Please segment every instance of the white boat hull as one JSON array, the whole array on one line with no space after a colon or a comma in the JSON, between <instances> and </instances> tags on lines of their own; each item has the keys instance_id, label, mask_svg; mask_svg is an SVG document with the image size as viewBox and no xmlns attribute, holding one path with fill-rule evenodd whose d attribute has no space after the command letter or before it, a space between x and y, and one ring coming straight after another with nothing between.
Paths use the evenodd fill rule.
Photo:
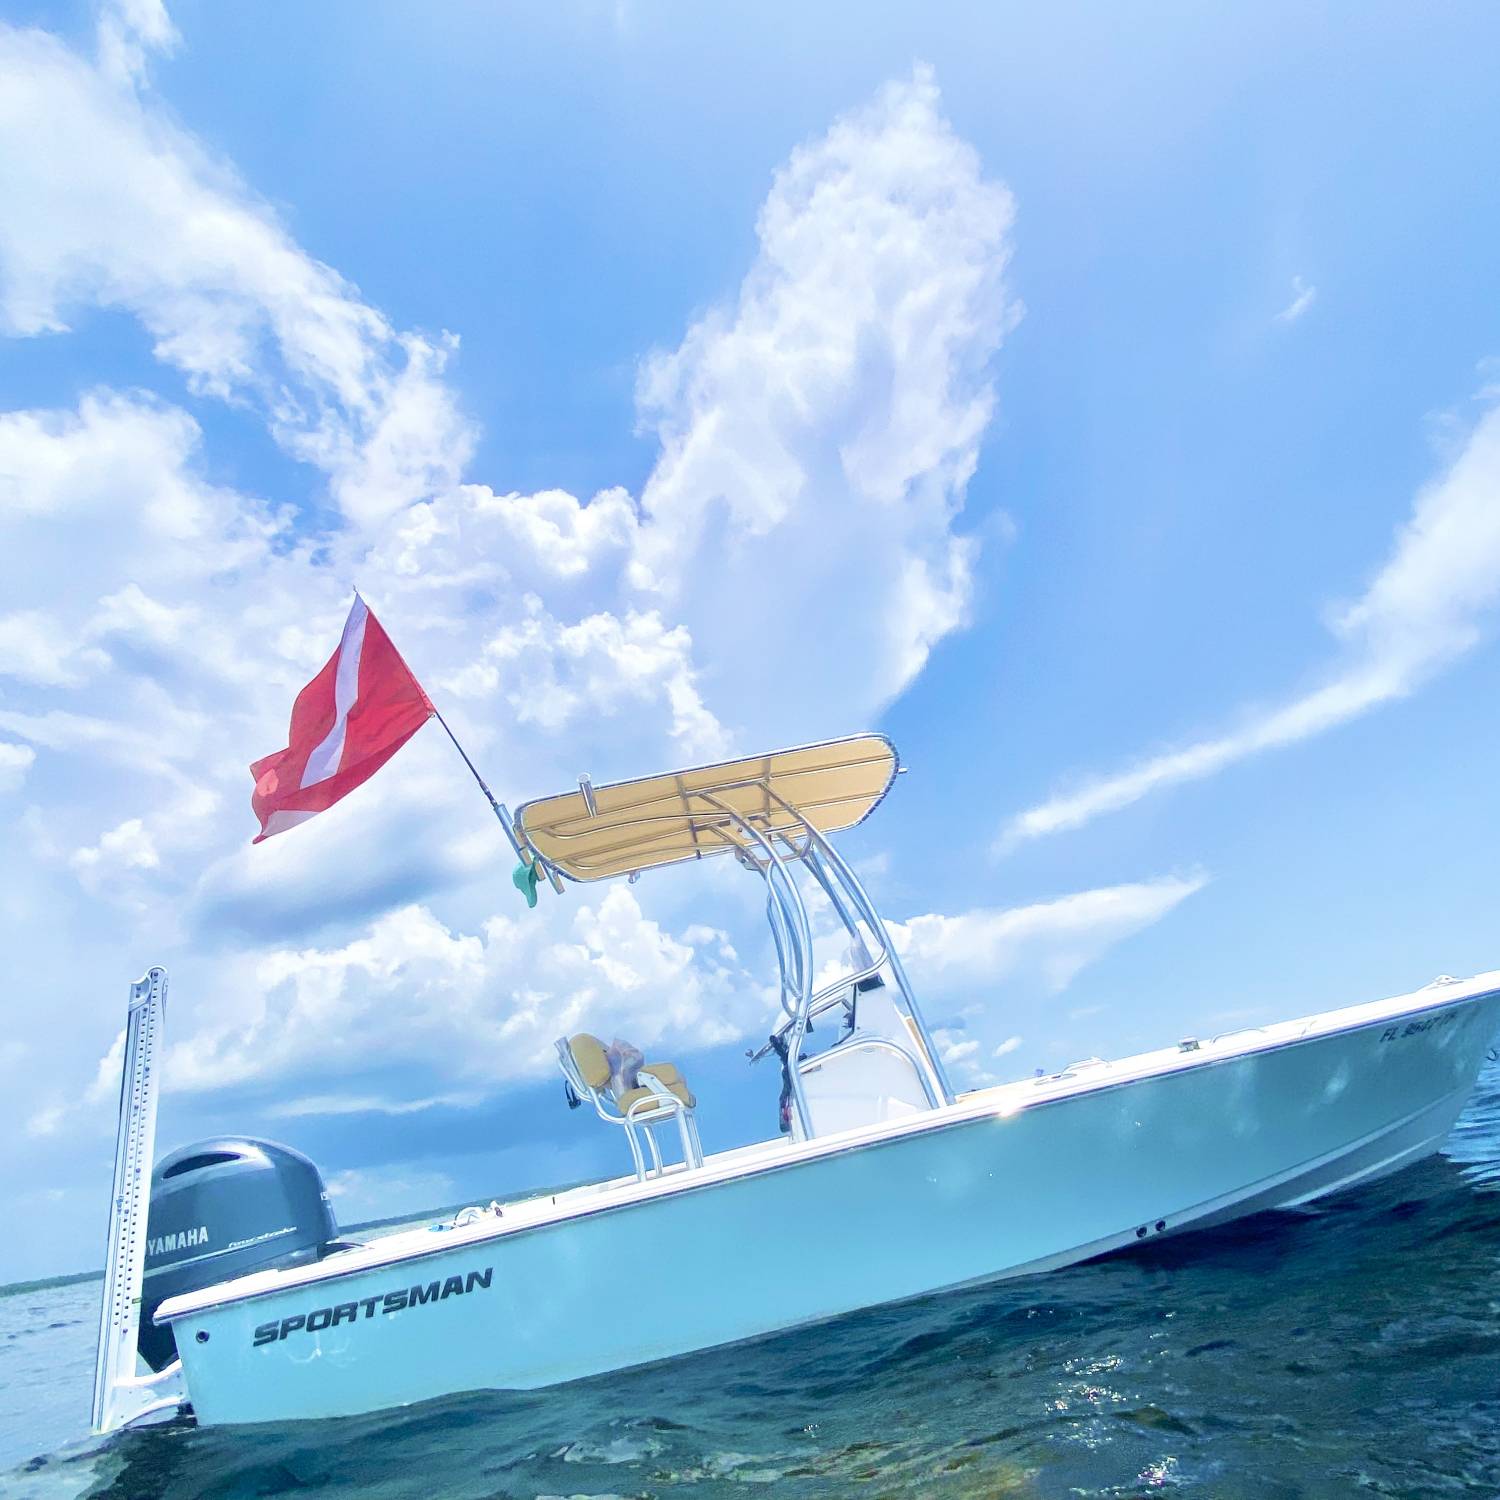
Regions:
<instances>
[{"instance_id":1,"label":"white boat hull","mask_svg":"<svg viewBox=\"0 0 1500 1500\"><path fill-rule=\"evenodd\" d=\"M175 1299L159 1316L172 1321L197 1419L205 1423L274 1421L357 1413L469 1390L536 1388L634 1366L957 1286L1057 1268L1109 1250L1313 1198L1384 1175L1435 1151L1459 1114L1500 1020L1500 975L1241 1036L983 1092L914 1119L793 1146L781 1143L711 1158L700 1171L510 1206L502 1217L448 1232L413 1231L301 1270L265 1273Z\"/></svg>"}]
</instances>

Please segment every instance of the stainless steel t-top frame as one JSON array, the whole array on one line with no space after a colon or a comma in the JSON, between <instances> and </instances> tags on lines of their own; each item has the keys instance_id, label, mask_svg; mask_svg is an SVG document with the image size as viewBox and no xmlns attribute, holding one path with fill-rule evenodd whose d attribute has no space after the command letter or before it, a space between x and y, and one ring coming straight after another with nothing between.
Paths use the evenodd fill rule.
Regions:
<instances>
[{"instance_id":1,"label":"stainless steel t-top frame","mask_svg":"<svg viewBox=\"0 0 1500 1500\"><path fill-rule=\"evenodd\" d=\"M842 1045L899 1052L915 1066L930 1107L953 1102L953 1091L898 954L875 906L856 875L825 834L855 825L880 803L900 768L894 746L881 735L869 734L600 787L582 778L579 791L527 804L518 810L514 828L524 856L572 880L592 881L728 852L766 883L767 916L777 957L784 1019L773 1038L779 1049L784 1041L793 1107L803 1137L812 1138L813 1126L799 1066L804 1038L817 1015L843 1002L854 984L877 975L889 975L887 994L910 1035L887 1038L864 1034ZM795 871L800 865L820 887L866 965L815 989L813 938L807 909Z\"/></svg>"},{"instance_id":2,"label":"stainless steel t-top frame","mask_svg":"<svg viewBox=\"0 0 1500 1500\"><path fill-rule=\"evenodd\" d=\"M776 1033L785 1040L792 1100L804 1138L814 1134L797 1060L810 1023L820 1014L841 1002L853 984L889 969L899 999L897 1008L910 1022L923 1055L914 1059L931 1104L952 1103L955 1096L903 965L883 921L856 874L828 840L768 783L761 781L735 785L757 785L797 826L768 832L756 826L755 814L741 815L714 793L694 794L721 813L752 841L753 847L736 850L741 863L763 875L768 890L767 912L780 967L782 1007L788 1017ZM824 891L858 952L866 943L858 923L861 918L876 944L866 967L846 973L814 993L812 938L805 903L790 866L801 861Z\"/></svg>"},{"instance_id":3,"label":"stainless steel t-top frame","mask_svg":"<svg viewBox=\"0 0 1500 1500\"><path fill-rule=\"evenodd\" d=\"M840 1002L852 984L889 969L899 996L898 1010L909 1018L924 1057L915 1059L932 1104L953 1102L954 1094L904 968L880 916L854 871L823 835L770 785L769 780L747 779L687 795L716 812L694 822L698 834L719 835L722 821L732 824L748 839L748 847L736 844L735 853L743 865L761 875L767 886L767 915L778 957L781 1005L787 1017L777 1034L785 1037L793 1104L804 1139L814 1134L797 1060L811 1020ZM857 947L865 942L857 921L862 918L877 948L866 968L844 975L814 993L813 943L805 902L790 866L799 861L811 872ZM771 818L741 813L723 801L722 793L754 786L794 822L793 828L768 828Z\"/></svg>"}]
</instances>

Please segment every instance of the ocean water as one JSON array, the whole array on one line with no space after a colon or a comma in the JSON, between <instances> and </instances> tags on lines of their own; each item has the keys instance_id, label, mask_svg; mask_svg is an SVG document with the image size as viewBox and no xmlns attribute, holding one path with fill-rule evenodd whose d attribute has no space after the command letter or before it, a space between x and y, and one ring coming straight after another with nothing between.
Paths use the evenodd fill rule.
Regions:
<instances>
[{"instance_id":1,"label":"ocean water","mask_svg":"<svg viewBox=\"0 0 1500 1500\"><path fill-rule=\"evenodd\" d=\"M1167 1493L1239 1500L1375 1496L1500 1497L1500 1067L1491 1065L1442 1155L1384 1182L1297 1213L1275 1213L1043 1276L860 1314L835 1323L548 1392L477 1395L356 1419L249 1429L198 1430L182 1421L93 1442L86 1431L99 1282L0 1293L0 1495L51 1500L264 1497L473 1497L611 1496L1130 1497Z\"/></svg>"}]
</instances>

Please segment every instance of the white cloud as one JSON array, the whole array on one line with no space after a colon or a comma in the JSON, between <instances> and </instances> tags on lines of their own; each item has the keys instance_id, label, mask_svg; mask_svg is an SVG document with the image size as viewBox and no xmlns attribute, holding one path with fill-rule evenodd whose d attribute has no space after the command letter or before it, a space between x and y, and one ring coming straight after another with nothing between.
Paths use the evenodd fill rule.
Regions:
<instances>
[{"instance_id":1,"label":"white cloud","mask_svg":"<svg viewBox=\"0 0 1500 1500\"><path fill-rule=\"evenodd\" d=\"M1048 1026L1037 1006L1063 993L1083 969L1100 961L1114 947L1165 917L1207 882L1203 875L1163 878L1077 892L1057 899L1009 909L979 909L955 915L929 914L887 924L926 1010L935 1023L935 1035L958 1080L966 1087L994 1081L1005 1073L992 1065L1020 1049L1023 1039L1012 1030L1018 1014L1028 1010Z\"/></svg>"},{"instance_id":2,"label":"white cloud","mask_svg":"<svg viewBox=\"0 0 1500 1500\"><path fill-rule=\"evenodd\" d=\"M217 528L234 525L243 534L238 548L215 560L222 567L234 567L275 525L246 500L205 485L192 469L202 434L189 414L143 393L124 394L103 390L84 394L76 411L13 411L0 414L0 519L24 541L27 560L45 566L35 586L56 592L69 560L86 559L114 534L110 522L136 530L164 545L212 540L223 544Z\"/></svg>"},{"instance_id":3,"label":"white cloud","mask_svg":"<svg viewBox=\"0 0 1500 1500\"><path fill-rule=\"evenodd\" d=\"M161 0L107 0L101 5L97 29L97 44L101 71L122 85L143 79L148 53L171 53L181 40Z\"/></svg>"},{"instance_id":4,"label":"white cloud","mask_svg":"<svg viewBox=\"0 0 1500 1500\"><path fill-rule=\"evenodd\" d=\"M1330 626L1343 648L1342 659L1320 687L1251 717L1239 729L1145 759L1134 766L1056 796L1014 817L1003 830L996 849L1003 853L1030 839L1075 828L1165 787L1205 777L1258 752L1294 744L1407 695L1482 640L1500 593L1500 406L1484 412L1448 469L1418 494L1410 520L1398 531L1390 558L1358 601L1334 613Z\"/></svg>"},{"instance_id":5,"label":"white cloud","mask_svg":"<svg viewBox=\"0 0 1500 1500\"><path fill-rule=\"evenodd\" d=\"M495 533L492 544L502 549L519 549L545 576L571 580L587 574L604 555L626 552L634 543L637 530L636 510L627 492L619 488L605 490L585 505L563 490L549 490L526 496L513 492L498 496L486 486L467 485L457 499L455 509L467 508L472 524L491 527Z\"/></svg>"},{"instance_id":6,"label":"white cloud","mask_svg":"<svg viewBox=\"0 0 1500 1500\"><path fill-rule=\"evenodd\" d=\"M957 915L927 914L887 925L904 960L921 971L928 986L945 993L974 986L997 985L1020 979L1046 993L1060 993L1082 969L1115 944L1159 920L1206 883L1204 876L1169 877L1084 891L1048 901L1007 909L980 909Z\"/></svg>"},{"instance_id":7,"label":"white cloud","mask_svg":"<svg viewBox=\"0 0 1500 1500\"><path fill-rule=\"evenodd\" d=\"M959 1039L950 1032L940 1029L933 1033L942 1062L950 1071L961 1066L971 1065L980 1050L980 1043L973 1039Z\"/></svg>"},{"instance_id":8,"label":"white cloud","mask_svg":"<svg viewBox=\"0 0 1500 1500\"><path fill-rule=\"evenodd\" d=\"M56 618L40 609L21 609L9 615L0 615L0 675L45 685L71 685L82 680L84 669L108 666L110 658L98 649L81 648L80 643L66 639Z\"/></svg>"},{"instance_id":9,"label":"white cloud","mask_svg":"<svg viewBox=\"0 0 1500 1500\"><path fill-rule=\"evenodd\" d=\"M35 751L29 746L0 740L0 794L16 791L20 788L35 760Z\"/></svg>"},{"instance_id":10,"label":"white cloud","mask_svg":"<svg viewBox=\"0 0 1500 1500\"><path fill-rule=\"evenodd\" d=\"M518 725L539 727L553 734L573 727L580 718L612 717L624 709L654 708L670 725L669 735L686 756L710 760L728 752L726 733L703 704L694 679L691 638L683 626L668 628L656 611L627 613L623 619L603 611L566 626L547 614L539 597L526 597L524 618L492 637L476 660L442 682L445 688L461 697L478 697L501 691Z\"/></svg>"},{"instance_id":11,"label":"white cloud","mask_svg":"<svg viewBox=\"0 0 1500 1500\"><path fill-rule=\"evenodd\" d=\"M154 339L156 356L181 370L199 393L257 400L279 442L328 473L336 500L350 516L373 521L456 482L474 439L441 375L454 340L399 333L338 274L301 251L265 204L139 89L145 50L169 45L175 35L162 7L150 0L108 5L100 22L100 61L96 67L41 31L0 27L0 276L0 326L30 336L63 332L75 309L97 305L137 316Z\"/></svg>"},{"instance_id":12,"label":"white cloud","mask_svg":"<svg viewBox=\"0 0 1500 1500\"><path fill-rule=\"evenodd\" d=\"M95 893L105 888L118 895L121 880L137 872L156 870L160 864L160 857L151 836L140 818L130 818L102 834L97 844L76 849L69 860L87 890Z\"/></svg>"},{"instance_id":13,"label":"white cloud","mask_svg":"<svg viewBox=\"0 0 1500 1500\"><path fill-rule=\"evenodd\" d=\"M933 645L967 618L975 543L953 530L995 400L987 363L1016 313L1002 282L1014 205L1006 189L984 180L977 156L942 120L931 74L923 68L797 151L777 176L759 218L759 252L736 300L696 322L678 349L648 361L639 382L643 419L659 434L663 453L642 494L644 524L631 575L686 617L702 659L713 663L716 681L759 707L759 733L773 723L806 736L809 719L842 732L862 722L902 690L921 669Z\"/></svg>"},{"instance_id":14,"label":"white cloud","mask_svg":"<svg viewBox=\"0 0 1500 1500\"><path fill-rule=\"evenodd\" d=\"M1298 320L1310 309L1317 297L1317 288L1304 282L1302 276L1298 275L1292 278L1292 300L1274 316L1276 321L1288 325Z\"/></svg>"},{"instance_id":15,"label":"white cloud","mask_svg":"<svg viewBox=\"0 0 1500 1500\"><path fill-rule=\"evenodd\" d=\"M190 604L173 607L152 598L136 582L130 582L121 589L100 599L98 609L88 624L87 633L93 637L121 637L154 646L168 648L177 646L202 623L202 613L198 606Z\"/></svg>"},{"instance_id":16,"label":"white cloud","mask_svg":"<svg viewBox=\"0 0 1500 1500\"><path fill-rule=\"evenodd\" d=\"M511 1080L548 1076L557 1067L552 1042L582 1027L620 1034L645 1047L664 1040L677 1052L736 1041L764 1023L774 1002L768 991L722 958L714 931L707 951L693 947L644 915L631 890L618 884L603 891L596 906L550 907L518 918L492 917L478 934L455 933L424 906L405 907L378 918L363 935L340 947L275 950L227 962L214 1014L169 1051L166 1077L174 1088L200 1090L264 1080L314 1079L323 1085L398 1055L408 1067L424 1063L489 1092Z\"/></svg>"}]
</instances>

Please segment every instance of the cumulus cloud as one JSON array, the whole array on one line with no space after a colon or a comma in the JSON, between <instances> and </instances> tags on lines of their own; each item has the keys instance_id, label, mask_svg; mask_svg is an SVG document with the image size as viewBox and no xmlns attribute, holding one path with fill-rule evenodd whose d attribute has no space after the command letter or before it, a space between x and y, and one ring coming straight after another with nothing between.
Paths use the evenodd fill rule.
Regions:
<instances>
[{"instance_id":1,"label":"cumulus cloud","mask_svg":"<svg viewBox=\"0 0 1500 1500\"><path fill-rule=\"evenodd\" d=\"M1341 649L1339 662L1316 688L1247 718L1240 728L1144 759L1133 766L1055 796L1013 818L1002 831L996 848L1003 853L1030 839L1078 827L1169 786L1208 776L1252 755L1296 743L1329 730L1382 705L1404 698L1483 640L1500 595L1500 405L1486 409L1445 471L1418 493L1410 519L1398 531L1387 562L1357 601L1333 612L1329 623Z\"/></svg>"},{"instance_id":2,"label":"cumulus cloud","mask_svg":"<svg viewBox=\"0 0 1500 1500\"><path fill-rule=\"evenodd\" d=\"M759 252L737 298L697 321L678 348L647 361L639 384L643 422L659 436L663 451L642 495L644 521L632 577L690 618L695 640L721 679L761 704L787 704L804 736L809 716L829 726L829 710L866 718L900 692L922 668L932 647L967 618L975 543L954 528L995 401L988 362L1016 313L1003 280L1014 208L1009 192L984 178L977 155L942 119L932 73L921 68L796 151L776 177L758 223ZM826 634L839 643L836 652L818 648Z\"/></svg>"},{"instance_id":3,"label":"cumulus cloud","mask_svg":"<svg viewBox=\"0 0 1500 1500\"><path fill-rule=\"evenodd\" d=\"M582 716L594 719L648 706L670 725L669 734L685 756L710 760L728 753L728 736L698 695L692 663L692 640L684 626L667 627L658 613L629 611L623 619L606 611L568 625L553 619L536 595L524 599L525 617L492 637L473 662L443 681L444 688L464 698L501 694L516 722L555 733L574 727Z\"/></svg>"},{"instance_id":4,"label":"cumulus cloud","mask_svg":"<svg viewBox=\"0 0 1500 1500\"><path fill-rule=\"evenodd\" d=\"M426 906L415 905L384 914L359 938L332 948L275 949L233 961L224 973L221 1012L168 1052L167 1075L171 1087L196 1091L264 1080L338 1080L399 1055L407 1066L426 1063L487 1093L514 1080L547 1076L555 1069L554 1039L585 1027L618 1033L646 1047L666 1038L677 1051L734 1042L762 1025L775 1004L768 990L721 956L722 933L699 934L696 947L646 916L628 887L612 886L564 920L493 917L477 933L454 932Z\"/></svg>"},{"instance_id":5,"label":"cumulus cloud","mask_svg":"<svg viewBox=\"0 0 1500 1500\"><path fill-rule=\"evenodd\" d=\"M70 862L80 871L95 871L117 867L121 869L153 869L159 864L159 856L140 819L129 819L102 835L97 845L76 850Z\"/></svg>"},{"instance_id":6,"label":"cumulus cloud","mask_svg":"<svg viewBox=\"0 0 1500 1500\"><path fill-rule=\"evenodd\" d=\"M79 681L79 666L73 662L74 652L71 644L62 639L57 619L45 612L36 609L0 615L0 676L45 685L69 685ZM102 653L96 653L95 660L103 662Z\"/></svg>"},{"instance_id":7,"label":"cumulus cloud","mask_svg":"<svg viewBox=\"0 0 1500 1500\"><path fill-rule=\"evenodd\" d=\"M110 307L136 316L152 336L157 357L182 371L198 393L256 401L287 451L324 469L345 513L368 522L456 483L474 438L441 374L454 340L398 332L340 276L299 248L273 214L223 161L216 160L141 89L145 53L173 41L172 25L157 0L130 0L105 7L99 27L100 60L92 63L43 32L0 26L0 197L8 206L0 226L0 328L23 337L61 333L79 308Z\"/></svg>"},{"instance_id":8,"label":"cumulus cloud","mask_svg":"<svg viewBox=\"0 0 1500 1500\"><path fill-rule=\"evenodd\" d=\"M226 570L249 560L282 523L249 498L213 488L194 471L202 433L191 415L145 394L98 391L85 394L75 410L23 410L0 413L0 514L28 570L15 570L7 584L16 589L57 592L56 579L67 576L68 563L110 566L110 559L95 557L112 543L111 520L152 544L174 549L184 543L230 545L212 561ZM165 555L165 577L202 576L203 556L174 550ZM160 561L151 574L162 576Z\"/></svg>"},{"instance_id":9,"label":"cumulus cloud","mask_svg":"<svg viewBox=\"0 0 1500 1500\"><path fill-rule=\"evenodd\" d=\"M596 569L602 558L623 557L634 545L638 529L635 505L622 487L603 491L586 504L562 490L546 490L528 496L514 492L498 495L484 485L466 485L448 508L449 515L440 517L429 506L419 518L414 513L411 525L424 526L447 523L455 540L467 520L467 549L501 557L518 552L542 575L557 580L580 579ZM431 565L434 550L429 548L423 564Z\"/></svg>"}]
</instances>

